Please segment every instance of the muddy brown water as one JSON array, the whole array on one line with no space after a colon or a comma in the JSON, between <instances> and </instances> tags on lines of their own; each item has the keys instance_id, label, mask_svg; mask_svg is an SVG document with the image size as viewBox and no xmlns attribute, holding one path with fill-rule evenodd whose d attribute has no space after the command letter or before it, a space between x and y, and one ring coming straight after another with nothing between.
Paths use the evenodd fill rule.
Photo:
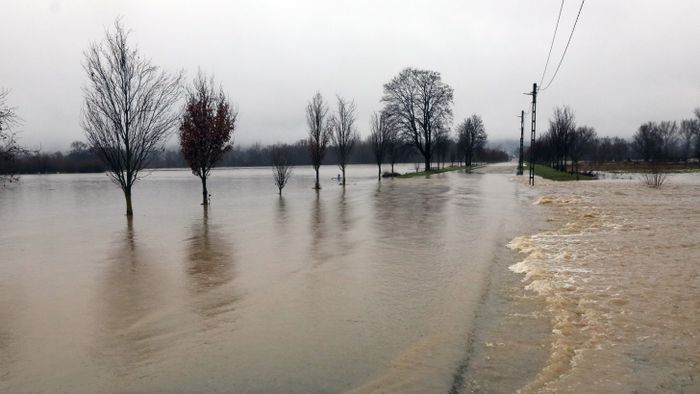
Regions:
<instances>
[{"instance_id":1,"label":"muddy brown water","mask_svg":"<svg viewBox=\"0 0 700 394\"><path fill-rule=\"evenodd\" d=\"M642 183L639 175L627 174L622 178L580 183L539 182L542 195L536 204L546 206L550 229L528 236L516 237L509 246L522 253L523 260L510 268L523 275L526 288L545 299L545 309L553 324L549 358L536 378L522 388L522 392L667 393L700 393L700 235L697 230L700 217L700 174L671 174L661 188L649 188Z\"/></svg>"},{"instance_id":2,"label":"muddy brown water","mask_svg":"<svg viewBox=\"0 0 700 394\"><path fill-rule=\"evenodd\" d=\"M504 246L517 235L531 234L534 192L510 180L511 166L494 167L481 173L448 173L425 178L376 181L374 166L351 166L348 170L349 183L345 191L331 179L338 171L331 166L322 169L323 191L313 192L313 171L299 167L281 199L277 195L268 168L215 170L209 183L213 204L205 211L200 204L199 181L187 171L156 171L137 184L134 193L135 218L126 220L121 192L103 174L23 176L20 183L0 191L0 368L0 392L435 392L464 391L476 330L475 318L498 319L478 312L499 299L488 296L496 270L521 291L519 276L506 270L517 257ZM537 369L522 370L506 369L514 388L532 378Z\"/></svg>"}]
</instances>

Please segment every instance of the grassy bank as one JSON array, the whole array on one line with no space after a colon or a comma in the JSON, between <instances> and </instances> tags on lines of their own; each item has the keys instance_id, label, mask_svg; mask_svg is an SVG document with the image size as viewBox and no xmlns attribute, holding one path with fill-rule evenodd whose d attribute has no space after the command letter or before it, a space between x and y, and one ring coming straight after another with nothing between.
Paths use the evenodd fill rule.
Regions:
<instances>
[{"instance_id":1,"label":"grassy bank","mask_svg":"<svg viewBox=\"0 0 700 394\"><path fill-rule=\"evenodd\" d=\"M557 181L565 181L588 180L592 180L597 178L592 176L583 174L575 174L571 174L568 172L562 172L545 165L535 164L535 174L543 178L552 180ZM527 173L528 169L526 164L524 172Z\"/></svg>"},{"instance_id":2,"label":"grassy bank","mask_svg":"<svg viewBox=\"0 0 700 394\"><path fill-rule=\"evenodd\" d=\"M421 177L430 176L430 175L461 170L470 171L479 167L477 166L450 166L439 169L433 169L429 171L423 171L408 173L396 177L402 179L408 178Z\"/></svg>"},{"instance_id":3,"label":"grassy bank","mask_svg":"<svg viewBox=\"0 0 700 394\"><path fill-rule=\"evenodd\" d=\"M589 163L581 163L581 169L585 171L602 171L614 173L642 173L649 172L686 173L700 172L700 162L653 162L653 163L637 161L626 161L623 162Z\"/></svg>"}]
</instances>

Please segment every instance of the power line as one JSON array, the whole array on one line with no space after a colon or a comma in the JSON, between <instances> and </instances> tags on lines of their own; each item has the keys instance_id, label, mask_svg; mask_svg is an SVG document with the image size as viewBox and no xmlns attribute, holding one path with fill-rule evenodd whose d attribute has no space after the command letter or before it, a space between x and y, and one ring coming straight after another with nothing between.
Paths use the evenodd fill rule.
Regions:
<instances>
[{"instance_id":1,"label":"power line","mask_svg":"<svg viewBox=\"0 0 700 394\"><path fill-rule=\"evenodd\" d=\"M551 57L551 55L555 41L562 13L565 0L562 0L561 3L559 12L552 39L549 51L547 58L542 75L540 85L541 86L544 80L549 62Z\"/></svg>"},{"instance_id":2,"label":"power line","mask_svg":"<svg viewBox=\"0 0 700 394\"><path fill-rule=\"evenodd\" d=\"M552 77L546 86L539 90L546 90L552 83L556 77L559 71L564 59L571 42L574 32L581 14L582 9L585 2L585 0L582 0L576 19L564 50L562 56Z\"/></svg>"}]
</instances>

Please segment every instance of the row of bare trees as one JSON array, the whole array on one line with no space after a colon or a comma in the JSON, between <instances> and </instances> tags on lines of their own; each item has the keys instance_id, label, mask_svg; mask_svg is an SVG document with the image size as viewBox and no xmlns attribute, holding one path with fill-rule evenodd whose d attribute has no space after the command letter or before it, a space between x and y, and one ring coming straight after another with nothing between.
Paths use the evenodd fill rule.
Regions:
<instances>
[{"instance_id":1,"label":"row of bare trees","mask_svg":"<svg viewBox=\"0 0 700 394\"><path fill-rule=\"evenodd\" d=\"M686 162L693 157L700 160L700 107L694 111L695 118L683 119L680 124L675 121L648 122L641 125L633 136L632 143L633 147L639 154L642 159L647 162L656 161L670 161L681 160Z\"/></svg>"},{"instance_id":2,"label":"row of bare trees","mask_svg":"<svg viewBox=\"0 0 700 394\"><path fill-rule=\"evenodd\" d=\"M582 158L590 149L597 137L596 132L592 127L584 126L577 126L573 110L567 106L555 108L553 116L549 121L549 128L538 140L535 147L538 161L545 163L552 167L561 171L566 171L570 170L571 173L579 174L579 164ZM570 168L567 164L571 163Z\"/></svg>"},{"instance_id":3,"label":"row of bare trees","mask_svg":"<svg viewBox=\"0 0 700 394\"><path fill-rule=\"evenodd\" d=\"M113 32L107 32L104 42L94 42L86 53L84 67L90 83L84 88L85 100L82 124L89 142L105 162L111 179L120 186L125 195L127 216L133 215L131 196L133 186L155 152L161 151L170 130L178 125L181 150L193 173L200 178L202 186L202 205L209 205L207 180L213 167L232 147L231 143L238 115L221 87L216 85L213 79L200 72L186 92L186 103L181 114L173 109L181 94L182 72L172 75L151 64L128 41L128 32L117 20ZM337 96L337 111L329 116L327 104L318 92L307 105L306 115L309 132L308 144L312 163L316 173L315 189L320 189L319 169L330 142L334 148L345 186L345 169L358 136L355 126L356 107L353 101ZM279 145L273 151L273 178L280 193L292 174L287 149Z\"/></svg>"},{"instance_id":4,"label":"row of bare trees","mask_svg":"<svg viewBox=\"0 0 700 394\"><path fill-rule=\"evenodd\" d=\"M132 197L133 186L156 153L163 150L165 142L173 129L178 127L180 148L194 175L200 178L202 185L202 204L206 206L209 202L207 179L212 168L232 146L231 142L236 125L237 113L222 88L200 71L198 75L187 89L184 109L179 112L174 109L181 97L182 92L183 72L172 74L162 70L143 57L136 48L128 42L129 33L117 19L113 31L106 33L104 41L93 43L85 53L84 69L88 77L88 83L84 90L85 99L83 108L82 125L90 145L107 165L108 174L114 182L120 186L125 196L127 216L133 216Z\"/></svg>"},{"instance_id":5,"label":"row of bare trees","mask_svg":"<svg viewBox=\"0 0 700 394\"><path fill-rule=\"evenodd\" d=\"M687 162L693 158L700 160L700 108L694 111L695 117L683 120L679 123L675 121L646 122L637 129L630 141L617 137L598 137L594 129L587 126L577 126L573 110L568 106L555 108L548 130L538 138L535 147L537 161L562 171L579 172L579 163L584 159L601 162L640 160L644 162Z\"/></svg>"},{"instance_id":6,"label":"row of bare trees","mask_svg":"<svg viewBox=\"0 0 700 394\"><path fill-rule=\"evenodd\" d=\"M487 136L483 121L480 116L474 114L457 125L456 138L452 139L450 131L453 118L453 89L442 80L440 73L434 71L411 68L406 68L384 85L384 93L382 99L384 106L381 112L372 116L370 128L370 139L380 171L385 150L393 165L401 143L411 145L423 156L425 172L430 172L432 162L444 163L451 147L455 145L459 156L467 166L472 166L475 154L486 146Z\"/></svg>"},{"instance_id":7,"label":"row of bare trees","mask_svg":"<svg viewBox=\"0 0 700 394\"><path fill-rule=\"evenodd\" d=\"M442 128L430 138L432 146L429 152L431 162L436 162L438 165L447 161L447 155L450 154L450 161L462 162L467 166L472 166L477 153L483 152L487 141L487 135L483 121L479 115L474 114L457 125L455 138L451 137L447 129ZM394 164L401 158L406 146L413 146L415 141L412 135L400 132L401 128L392 122L392 118L387 112L373 113L370 121L370 134L368 140L373 150L380 178L382 174L381 165L386 159L391 165L391 174L394 175ZM504 160L509 159L504 153Z\"/></svg>"},{"instance_id":8,"label":"row of bare trees","mask_svg":"<svg viewBox=\"0 0 700 394\"><path fill-rule=\"evenodd\" d=\"M164 145L172 130L177 128L181 152L193 174L200 178L202 186L202 205L209 205L207 181L213 167L231 150L238 113L220 85L201 71L187 88L183 89L184 72L170 73L154 65L129 42L129 31L117 20L112 31L107 31L103 41L93 42L85 53L84 67L87 77L81 123L89 144L75 147L76 157L85 152L98 155L105 164L109 176L124 192L127 216L133 216L132 189L157 153L164 151ZM381 164L387 159L393 167L409 143L424 157L426 171L430 171L434 155L443 157L453 142L448 135L452 120L453 89L442 81L439 72L406 68L384 86L383 110L372 116L369 141L381 176ZM306 106L306 120L309 131L307 144L312 165L315 171L315 189L320 189L319 169L329 147L333 149L342 175L342 185L346 186L346 168L359 137L356 126L357 108L354 101L337 95L335 110L331 112L322 95L317 92ZM485 143L486 136L482 120L476 114L459 125L457 143L466 163L471 164L474 151ZM14 110L5 105L6 92L0 95L0 155L15 157L19 150L13 135L6 128L16 120ZM288 146L277 145L272 148L273 178L280 194L293 173ZM184 93L184 108L176 110Z\"/></svg>"},{"instance_id":9,"label":"row of bare trees","mask_svg":"<svg viewBox=\"0 0 700 394\"><path fill-rule=\"evenodd\" d=\"M336 97L336 111L329 115L329 108L321 93L317 92L306 106L306 118L308 129L308 145L312 165L315 171L315 189L320 190L319 170L330 144L335 151L338 166L342 174L341 184L344 188L346 184L346 167L349 162L353 149L359 137L355 126L356 116L356 105L353 100L348 100L340 96Z\"/></svg>"}]
</instances>

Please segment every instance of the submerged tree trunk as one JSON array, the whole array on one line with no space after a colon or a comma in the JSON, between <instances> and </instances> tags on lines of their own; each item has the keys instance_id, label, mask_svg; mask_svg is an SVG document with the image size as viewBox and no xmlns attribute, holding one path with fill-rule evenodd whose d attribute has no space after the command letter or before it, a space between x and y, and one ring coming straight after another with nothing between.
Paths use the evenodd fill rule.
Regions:
<instances>
[{"instance_id":1,"label":"submerged tree trunk","mask_svg":"<svg viewBox=\"0 0 700 394\"><path fill-rule=\"evenodd\" d=\"M124 192L126 203L126 214L128 217L132 217L133 215L132 200L131 192L131 188L130 187L126 189L125 188Z\"/></svg>"},{"instance_id":2,"label":"submerged tree trunk","mask_svg":"<svg viewBox=\"0 0 700 394\"><path fill-rule=\"evenodd\" d=\"M381 174L382 176L381 169L381 164L378 164L378 180L381 181Z\"/></svg>"},{"instance_id":3,"label":"submerged tree trunk","mask_svg":"<svg viewBox=\"0 0 700 394\"><path fill-rule=\"evenodd\" d=\"M202 205L207 206L208 206L209 201L208 196L207 182L206 184L207 179L206 176L202 176L204 177L201 177L202 185L202 194L203 200Z\"/></svg>"},{"instance_id":4,"label":"submerged tree trunk","mask_svg":"<svg viewBox=\"0 0 700 394\"><path fill-rule=\"evenodd\" d=\"M342 166L341 170L342 174L342 185L344 188L346 184L345 173L345 166Z\"/></svg>"},{"instance_id":5,"label":"submerged tree trunk","mask_svg":"<svg viewBox=\"0 0 700 394\"><path fill-rule=\"evenodd\" d=\"M319 168L315 168L315 185L314 189L319 190L320 190L319 173Z\"/></svg>"}]
</instances>

